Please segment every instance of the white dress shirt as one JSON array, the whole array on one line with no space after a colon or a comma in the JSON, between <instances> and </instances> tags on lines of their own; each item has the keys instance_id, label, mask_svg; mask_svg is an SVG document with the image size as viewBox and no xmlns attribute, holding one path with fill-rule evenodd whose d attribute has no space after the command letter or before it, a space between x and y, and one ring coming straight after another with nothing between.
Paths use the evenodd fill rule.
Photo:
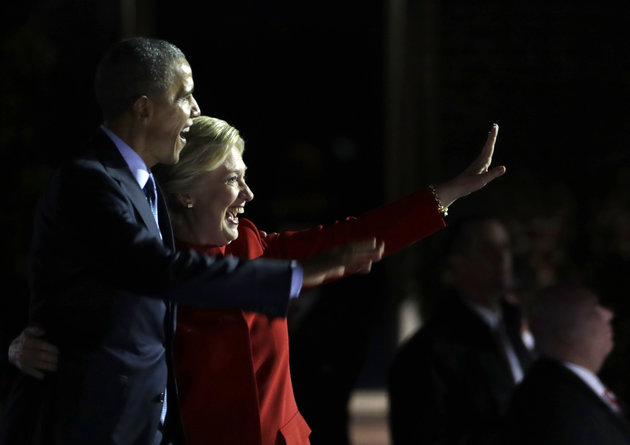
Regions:
<instances>
[{"instance_id":1,"label":"white dress shirt","mask_svg":"<svg viewBox=\"0 0 630 445\"><path fill-rule=\"evenodd\" d=\"M614 411L618 413L619 411L619 406L611 401L609 397L606 393L607 391L612 394L601 381L593 372L581 366L568 362L562 362L563 365L577 376L588 386Z\"/></svg>"},{"instance_id":2,"label":"white dress shirt","mask_svg":"<svg viewBox=\"0 0 630 445\"><path fill-rule=\"evenodd\" d=\"M464 298L462 299L480 318L490 329L494 334L498 335L504 348L504 351L515 383L519 383L524 378L524 373L517 355L511 341L507 335L503 322L503 317L501 309L494 310Z\"/></svg>"}]
</instances>

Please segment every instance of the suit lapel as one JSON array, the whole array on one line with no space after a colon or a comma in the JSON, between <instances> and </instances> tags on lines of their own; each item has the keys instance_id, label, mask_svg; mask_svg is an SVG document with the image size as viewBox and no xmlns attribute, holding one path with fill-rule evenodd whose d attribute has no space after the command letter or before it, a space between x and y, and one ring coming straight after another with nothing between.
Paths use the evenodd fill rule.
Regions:
<instances>
[{"instance_id":1,"label":"suit lapel","mask_svg":"<svg viewBox=\"0 0 630 445\"><path fill-rule=\"evenodd\" d=\"M457 296L451 309L454 318L458 313L461 320L461 324L468 336L473 336L472 343L487 345L487 349L493 352L494 355L503 357L501 352L490 327L481 318L476 312L463 301L463 297ZM504 364L509 367L507 363Z\"/></svg>"},{"instance_id":2,"label":"suit lapel","mask_svg":"<svg viewBox=\"0 0 630 445\"><path fill-rule=\"evenodd\" d=\"M533 354L526 347L521 336L521 313L519 309L503 300L502 299L501 304L504 322L508 336L523 370L524 373L531 366L533 359Z\"/></svg>"},{"instance_id":3,"label":"suit lapel","mask_svg":"<svg viewBox=\"0 0 630 445\"><path fill-rule=\"evenodd\" d=\"M114 144L102 130L98 130L94 140L94 147L103 164L111 177L119 183L123 191L128 197L147 228L155 237L161 238L166 246L174 250L174 238L167 207L158 183L158 211L160 228L158 228L149 204L143 191L138 184L124 159ZM167 315L165 321L165 327L169 344L175 329L176 306L169 301L164 300L167 307Z\"/></svg>"},{"instance_id":4,"label":"suit lapel","mask_svg":"<svg viewBox=\"0 0 630 445\"><path fill-rule=\"evenodd\" d=\"M138 184L124 159L117 149L115 145L103 131L99 130L95 138L95 147L100 158L110 176L120 184L122 190L130 200L132 204L140 216L145 225L152 234L159 238L161 235L150 206L143 191Z\"/></svg>"},{"instance_id":5,"label":"suit lapel","mask_svg":"<svg viewBox=\"0 0 630 445\"><path fill-rule=\"evenodd\" d=\"M164 244L171 249L175 251L175 243L168 209L159 184L157 184L158 192L158 211L160 228ZM168 342L171 342L176 328L177 312L177 308L174 303L165 300L168 312L166 330Z\"/></svg>"},{"instance_id":6,"label":"suit lapel","mask_svg":"<svg viewBox=\"0 0 630 445\"><path fill-rule=\"evenodd\" d=\"M173 232L170 220L170 216L168 210L164 197L164 195L158 183L157 185L158 193L158 205L159 225L163 240L165 245L175 251L175 244Z\"/></svg>"},{"instance_id":7,"label":"suit lapel","mask_svg":"<svg viewBox=\"0 0 630 445\"><path fill-rule=\"evenodd\" d=\"M564 375L564 379L568 380L576 387L587 397L591 399L611 421L613 423L623 432L626 437L630 438L630 426L626 420L620 414L616 413L581 379L571 371L559 363L552 360L544 359L545 366L550 367L555 372Z\"/></svg>"}]
</instances>

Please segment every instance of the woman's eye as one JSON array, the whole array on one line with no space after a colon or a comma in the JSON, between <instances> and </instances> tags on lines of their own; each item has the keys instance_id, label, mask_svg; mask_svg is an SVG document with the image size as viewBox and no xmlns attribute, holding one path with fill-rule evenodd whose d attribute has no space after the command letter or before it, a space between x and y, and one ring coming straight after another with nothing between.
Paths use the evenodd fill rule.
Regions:
<instances>
[{"instance_id":1,"label":"woman's eye","mask_svg":"<svg viewBox=\"0 0 630 445\"><path fill-rule=\"evenodd\" d=\"M234 183L238 181L238 177L234 176L235 177L231 177L228 179L228 183Z\"/></svg>"}]
</instances>

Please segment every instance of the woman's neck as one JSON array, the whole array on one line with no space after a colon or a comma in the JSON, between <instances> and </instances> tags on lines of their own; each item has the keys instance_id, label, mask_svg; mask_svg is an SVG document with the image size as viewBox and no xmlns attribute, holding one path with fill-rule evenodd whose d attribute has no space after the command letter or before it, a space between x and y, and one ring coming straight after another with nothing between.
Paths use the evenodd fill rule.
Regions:
<instances>
[{"instance_id":1,"label":"woman's neck","mask_svg":"<svg viewBox=\"0 0 630 445\"><path fill-rule=\"evenodd\" d=\"M202 232L196 229L196 226L192 224L188 224L187 221L183 221L183 223L178 226L174 227L174 233L177 240L193 245L220 247L215 242Z\"/></svg>"}]
</instances>

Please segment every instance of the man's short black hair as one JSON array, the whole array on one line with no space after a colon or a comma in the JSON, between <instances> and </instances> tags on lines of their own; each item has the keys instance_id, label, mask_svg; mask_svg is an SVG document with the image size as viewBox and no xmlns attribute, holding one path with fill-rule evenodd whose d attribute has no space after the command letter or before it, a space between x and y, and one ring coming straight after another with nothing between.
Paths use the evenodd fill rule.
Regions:
<instances>
[{"instance_id":1,"label":"man's short black hair","mask_svg":"<svg viewBox=\"0 0 630 445\"><path fill-rule=\"evenodd\" d=\"M174 45L166 41L152 38L137 37L120 41L108 50L104 55L98 65L95 78L95 95L105 119L117 117L138 98L144 95L149 96L165 92L174 81L174 61L185 58L184 53Z\"/></svg>"}]
</instances>

